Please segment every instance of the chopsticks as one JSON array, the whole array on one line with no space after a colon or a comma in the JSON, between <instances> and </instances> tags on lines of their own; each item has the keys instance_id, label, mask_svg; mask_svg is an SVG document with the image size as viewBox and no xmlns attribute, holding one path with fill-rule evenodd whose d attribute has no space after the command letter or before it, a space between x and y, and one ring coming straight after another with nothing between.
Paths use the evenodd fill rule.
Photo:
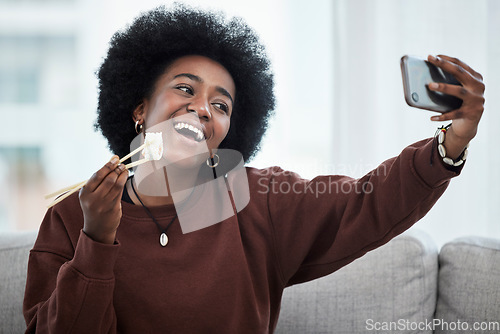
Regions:
<instances>
[{"instance_id":1,"label":"chopsticks","mask_svg":"<svg viewBox=\"0 0 500 334\"><path fill-rule=\"evenodd\" d=\"M134 155L143 150L145 158L130 163L124 166L128 169L135 167L152 160L158 160L161 158L163 151L163 143L161 137L161 133L146 133L145 143L123 157L118 162L122 163ZM56 198L48 207L48 209L60 202L85 186L88 180L87 180L65 187L49 194L45 195L45 200L61 194L61 196Z\"/></svg>"}]
</instances>

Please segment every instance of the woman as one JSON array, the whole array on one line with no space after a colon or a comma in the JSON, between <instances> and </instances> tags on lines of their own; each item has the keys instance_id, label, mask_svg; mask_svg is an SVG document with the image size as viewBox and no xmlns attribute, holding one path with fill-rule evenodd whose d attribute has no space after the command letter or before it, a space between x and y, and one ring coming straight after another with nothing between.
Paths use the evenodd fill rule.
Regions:
<instances>
[{"instance_id":1,"label":"woman","mask_svg":"<svg viewBox=\"0 0 500 334\"><path fill-rule=\"evenodd\" d=\"M129 145L135 136L166 122L177 128L193 126L192 133L202 132L207 161L194 159L184 167L198 172L218 165L214 158L224 149L236 150L246 162L256 153L274 104L272 76L264 50L252 30L239 20L226 21L219 15L178 6L172 10L159 8L142 15L130 27L114 36L107 56L99 72L100 89L97 127L101 130L116 156L92 176L78 196L72 196L48 210L30 257L24 309L28 332L111 333L272 333L277 322L281 297L285 287L315 279L333 272L406 230L429 210L463 166L449 166L437 151L438 138L426 139L409 146L397 157L387 160L375 171L358 180L342 176L322 176L309 181L276 167L265 169L246 168L250 201L238 209L233 194L235 180L224 179L234 213L216 224L184 234L177 206L191 197L189 193L176 202L170 187L175 179L169 170L161 180L157 170L152 173L154 181L148 184L166 183L167 193L149 193L117 160L129 152ZM458 163L464 159L463 152L476 133L484 102L482 76L461 61L443 56L428 60L456 76L464 87L440 84L429 89L461 97L464 101L460 109L432 118L438 121L454 120L444 135L446 157ZM196 146L194 137L178 132L179 151L167 145L166 152L182 155L188 145ZM197 213L202 217L213 208L213 196L202 192L198 199L209 203ZM188 177L192 189L199 184ZM318 196L318 189L329 189Z\"/></svg>"}]
</instances>

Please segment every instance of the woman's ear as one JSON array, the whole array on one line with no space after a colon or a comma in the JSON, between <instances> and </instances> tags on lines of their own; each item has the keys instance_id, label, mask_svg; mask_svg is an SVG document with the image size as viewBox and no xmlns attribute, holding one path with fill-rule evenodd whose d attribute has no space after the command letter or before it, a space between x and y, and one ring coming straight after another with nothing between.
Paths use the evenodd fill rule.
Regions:
<instances>
[{"instance_id":1,"label":"woman's ear","mask_svg":"<svg viewBox=\"0 0 500 334\"><path fill-rule=\"evenodd\" d=\"M143 124L145 116L146 116L146 112L147 101L144 101L138 105L133 112L132 117L134 121L135 122L139 122L139 124Z\"/></svg>"}]
</instances>

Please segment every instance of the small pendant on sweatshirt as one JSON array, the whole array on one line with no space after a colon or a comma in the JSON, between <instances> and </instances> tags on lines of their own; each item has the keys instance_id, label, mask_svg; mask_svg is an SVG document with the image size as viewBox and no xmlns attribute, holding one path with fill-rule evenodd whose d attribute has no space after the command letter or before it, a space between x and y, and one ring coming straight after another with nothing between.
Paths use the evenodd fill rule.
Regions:
<instances>
[{"instance_id":1,"label":"small pendant on sweatshirt","mask_svg":"<svg viewBox=\"0 0 500 334\"><path fill-rule=\"evenodd\" d=\"M160 245L164 247L168 244L168 237L165 232L163 232L160 237Z\"/></svg>"}]
</instances>

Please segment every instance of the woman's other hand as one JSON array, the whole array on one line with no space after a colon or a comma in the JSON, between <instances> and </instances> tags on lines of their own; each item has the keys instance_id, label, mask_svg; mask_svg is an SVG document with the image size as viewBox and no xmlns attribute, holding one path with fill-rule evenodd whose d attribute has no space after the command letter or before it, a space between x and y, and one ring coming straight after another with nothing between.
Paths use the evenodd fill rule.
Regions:
<instances>
[{"instance_id":1,"label":"woman's other hand","mask_svg":"<svg viewBox=\"0 0 500 334\"><path fill-rule=\"evenodd\" d=\"M458 158L472 138L474 138L477 132L479 122L483 113L485 100L484 95L485 88L482 75L460 60L458 59L443 55L438 55L437 57L429 56L428 61L447 72L455 76L462 86L440 83L429 84L429 89L451 95L460 98L463 102L460 108L440 115L431 117L431 121L443 121L452 120L452 125L447 131L445 145L448 157L452 159Z\"/></svg>"},{"instance_id":2,"label":"woman's other hand","mask_svg":"<svg viewBox=\"0 0 500 334\"><path fill-rule=\"evenodd\" d=\"M119 225L122 214L121 199L123 190L128 177L128 172L123 164L119 164L119 160L118 156L113 156L111 160L92 176L87 183L81 190L79 195L80 203L83 212L84 220L84 224L83 231L91 238L95 241L109 244L113 244L116 236L116 231Z\"/></svg>"}]
</instances>

